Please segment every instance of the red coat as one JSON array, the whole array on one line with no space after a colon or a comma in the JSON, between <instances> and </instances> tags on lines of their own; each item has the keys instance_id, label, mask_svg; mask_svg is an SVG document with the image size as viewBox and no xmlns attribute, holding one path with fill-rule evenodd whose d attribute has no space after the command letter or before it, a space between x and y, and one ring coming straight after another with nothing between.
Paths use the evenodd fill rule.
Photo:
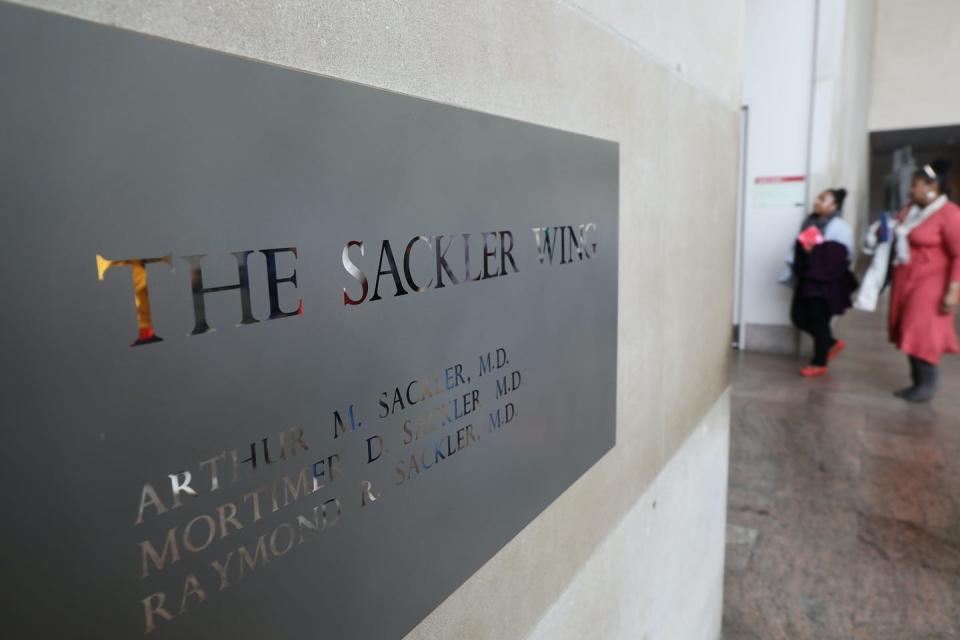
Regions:
<instances>
[{"instance_id":1,"label":"red coat","mask_svg":"<svg viewBox=\"0 0 960 640\"><path fill-rule=\"evenodd\" d=\"M941 314L940 307L949 282L960 281L960 208L952 202L948 202L909 233L910 256L909 263L894 268L889 320L889 339L906 353L936 365L943 353L955 353L959 351L954 314ZM905 208L898 217L901 223L910 208Z\"/></svg>"}]
</instances>

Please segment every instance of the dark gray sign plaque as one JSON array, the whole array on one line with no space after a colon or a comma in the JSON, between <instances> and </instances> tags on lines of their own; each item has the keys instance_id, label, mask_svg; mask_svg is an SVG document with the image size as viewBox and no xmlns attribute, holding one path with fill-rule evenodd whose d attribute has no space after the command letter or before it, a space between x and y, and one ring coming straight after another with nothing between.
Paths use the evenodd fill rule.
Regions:
<instances>
[{"instance_id":1,"label":"dark gray sign plaque","mask_svg":"<svg viewBox=\"0 0 960 640\"><path fill-rule=\"evenodd\" d=\"M615 444L619 152L616 144L297 72L11 5L0 5L0 236L2 240L2 385L5 638L400 638Z\"/></svg>"}]
</instances>

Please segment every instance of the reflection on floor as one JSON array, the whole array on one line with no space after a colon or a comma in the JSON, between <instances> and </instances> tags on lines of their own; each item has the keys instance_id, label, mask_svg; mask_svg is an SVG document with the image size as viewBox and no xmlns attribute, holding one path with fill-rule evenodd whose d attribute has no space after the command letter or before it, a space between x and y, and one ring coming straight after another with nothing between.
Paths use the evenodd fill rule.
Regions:
<instances>
[{"instance_id":1,"label":"reflection on floor","mask_svg":"<svg viewBox=\"0 0 960 640\"><path fill-rule=\"evenodd\" d=\"M960 638L960 356L944 358L941 391L931 405L909 405L889 393L907 382L906 358L886 343L882 314L850 313L838 322L836 333L849 344L823 379L803 379L797 373L801 360L747 353L736 357L733 369L733 402L723 640L828 639L887 640Z\"/></svg>"}]
</instances>

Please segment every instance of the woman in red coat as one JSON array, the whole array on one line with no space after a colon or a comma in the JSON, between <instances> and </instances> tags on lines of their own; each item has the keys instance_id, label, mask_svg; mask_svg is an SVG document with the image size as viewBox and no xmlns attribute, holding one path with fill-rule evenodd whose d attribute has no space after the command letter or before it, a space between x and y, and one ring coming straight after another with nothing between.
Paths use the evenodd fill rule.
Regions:
<instances>
[{"instance_id":1,"label":"woman in red coat","mask_svg":"<svg viewBox=\"0 0 960 640\"><path fill-rule=\"evenodd\" d=\"M890 340L909 356L913 385L894 393L908 401L923 402L930 400L935 393L938 381L938 363L942 354L959 352L954 313L960 300L960 207L946 199L947 165L945 161L936 161L914 174L911 192L913 204L903 209L898 216L889 325Z\"/></svg>"}]
</instances>

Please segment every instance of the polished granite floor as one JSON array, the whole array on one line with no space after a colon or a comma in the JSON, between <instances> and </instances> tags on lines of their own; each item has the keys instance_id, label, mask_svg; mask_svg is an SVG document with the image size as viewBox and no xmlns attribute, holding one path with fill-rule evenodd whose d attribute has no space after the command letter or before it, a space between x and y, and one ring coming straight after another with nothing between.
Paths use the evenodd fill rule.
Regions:
<instances>
[{"instance_id":1,"label":"polished granite floor","mask_svg":"<svg viewBox=\"0 0 960 640\"><path fill-rule=\"evenodd\" d=\"M850 344L823 379L803 379L796 373L802 361L795 358L755 354L739 354L733 361L733 399L723 640L817 639L906 640L960 638L960 356L944 358L942 391L931 405L909 405L889 393L906 383L906 358L886 343L882 315L851 312L838 323L836 333Z\"/></svg>"}]
</instances>

